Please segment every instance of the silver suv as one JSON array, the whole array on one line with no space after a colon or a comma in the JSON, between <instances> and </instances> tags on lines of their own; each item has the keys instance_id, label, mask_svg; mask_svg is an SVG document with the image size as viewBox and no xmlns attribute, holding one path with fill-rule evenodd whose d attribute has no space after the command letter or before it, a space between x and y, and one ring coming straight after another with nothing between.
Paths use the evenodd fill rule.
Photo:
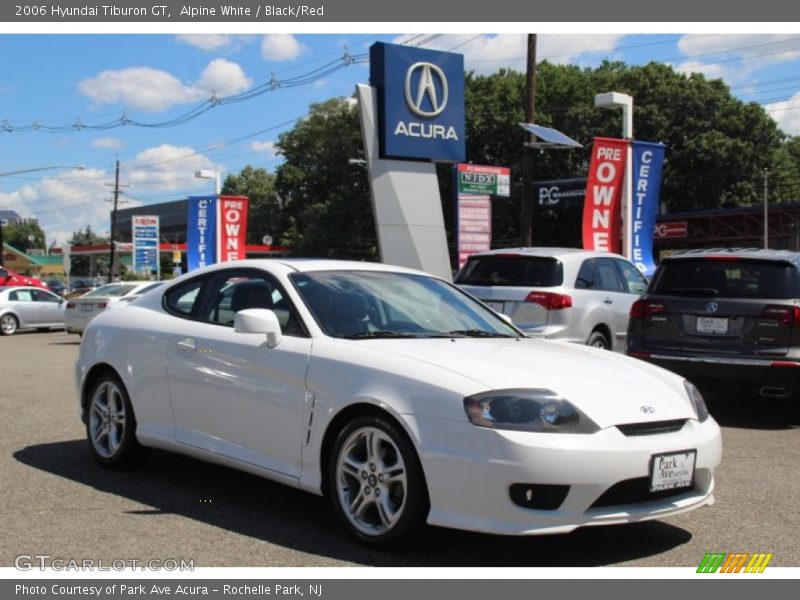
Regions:
<instances>
[{"instance_id":1,"label":"silver suv","mask_svg":"<svg viewBox=\"0 0 800 600\"><path fill-rule=\"evenodd\" d=\"M632 263L621 255L568 248L515 248L495 250L472 255L456 276L455 283L497 312L510 316L515 325L532 337L564 340L622 352L626 346L626 336L631 305L647 288L648 281Z\"/></svg>"}]
</instances>

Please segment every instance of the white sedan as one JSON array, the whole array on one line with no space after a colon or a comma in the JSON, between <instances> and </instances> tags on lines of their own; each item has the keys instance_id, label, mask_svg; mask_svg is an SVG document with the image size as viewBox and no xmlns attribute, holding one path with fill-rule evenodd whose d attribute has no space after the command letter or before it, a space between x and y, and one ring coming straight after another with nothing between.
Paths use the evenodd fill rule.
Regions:
<instances>
[{"instance_id":1,"label":"white sedan","mask_svg":"<svg viewBox=\"0 0 800 600\"><path fill-rule=\"evenodd\" d=\"M63 299L47 290L35 287L18 287L0 287L0 335L12 335L19 330L28 329L46 330L50 328L64 328L64 320L65 304Z\"/></svg>"},{"instance_id":2,"label":"white sedan","mask_svg":"<svg viewBox=\"0 0 800 600\"><path fill-rule=\"evenodd\" d=\"M136 297L160 286L163 282L141 281L111 283L99 287L81 296L69 299L64 314L65 328L68 333L75 333L82 334L89 322L102 312L121 302L129 301Z\"/></svg>"},{"instance_id":3,"label":"white sedan","mask_svg":"<svg viewBox=\"0 0 800 600\"><path fill-rule=\"evenodd\" d=\"M680 377L640 361L593 348L526 338L520 331L449 283L420 272L385 265L335 261L274 259L224 263L188 274L131 303L126 309L103 312L86 329L76 369L81 414L94 458L114 469L141 463L149 448L161 448L220 463L328 497L347 529L371 546L408 542L428 524L507 535L565 533L582 526L625 523L665 517L714 503L714 472L721 459L721 432L694 386Z\"/></svg>"}]
</instances>

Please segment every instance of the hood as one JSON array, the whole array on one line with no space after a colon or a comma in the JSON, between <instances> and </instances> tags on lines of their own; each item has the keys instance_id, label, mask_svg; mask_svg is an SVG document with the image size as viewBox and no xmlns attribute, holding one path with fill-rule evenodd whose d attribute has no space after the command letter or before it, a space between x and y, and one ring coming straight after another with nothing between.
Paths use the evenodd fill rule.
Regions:
<instances>
[{"instance_id":1,"label":"hood","mask_svg":"<svg viewBox=\"0 0 800 600\"><path fill-rule=\"evenodd\" d=\"M695 417L695 411L679 376L635 359L608 351L573 344L526 338L518 340L501 338L437 338L433 339L400 339L364 340L353 342L367 347L372 351L392 354L409 360L433 365L477 382L484 390L518 388L545 388L553 391L571 402L602 428L620 424L649 422ZM642 411L643 405L655 409L649 415Z\"/></svg>"}]
</instances>

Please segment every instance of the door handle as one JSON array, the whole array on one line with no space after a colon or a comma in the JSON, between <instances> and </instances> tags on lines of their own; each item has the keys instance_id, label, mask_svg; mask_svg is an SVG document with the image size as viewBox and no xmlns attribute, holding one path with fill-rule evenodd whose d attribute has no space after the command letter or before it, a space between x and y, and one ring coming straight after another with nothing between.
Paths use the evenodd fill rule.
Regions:
<instances>
[{"instance_id":1,"label":"door handle","mask_svg":"<svg viewBox=\"0 0 800 600\"><path fill-rule=\"evenodd\" d=\"M197 349L196 340L192 338L186 338L177 342L177 346L179 350L185 350L194 352Z\"/></svg>"},{"instance_id":2,"label":"door handle","mask_svg":"<svg viewBox=\"0 0 800 600\"><path fill-rule=\"evenodd\" d=\"M603 302L608 305L612 304L614 302L609 298L605 298Z\"/></svg>"}]
</instances>

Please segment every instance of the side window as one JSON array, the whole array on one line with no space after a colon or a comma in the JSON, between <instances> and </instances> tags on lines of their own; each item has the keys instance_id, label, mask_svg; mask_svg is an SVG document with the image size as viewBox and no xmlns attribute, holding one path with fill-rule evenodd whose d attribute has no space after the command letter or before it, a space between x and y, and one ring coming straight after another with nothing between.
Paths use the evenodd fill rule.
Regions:
<instances>
[{"instance_id":1,"label":"side window","mask_svg":"<svg viewBox=\"0 0 800 600\"><path fill-rule=\"evenodd\" d=\"M33 298L32 294L30 290L18 290L9 294L9 299L21 302L32 302Z\"/></svg>"},{"instance_id":2,"label":"side window","mask_svg":"<svg viewBox=\"0 0 800 600\"><path fill-rule=\"evenodd\" d=\"M200 292L206 280L204 277L200 279L192 280L168 291L165 297L165 307L169 312L178 316L191 317L195 315L198 303L197 301L200 296Z\"/></svg>"},{"instance_id":3,"label":"side window","mask_svg":"<svg viewBox=\"0 0 800 600\"><path fill-rule=\"evenodd\" d=\"M35 301L41 302L45 302L58 303L61 299L49 292L42 290L33 290L32 293Z\"/></svg>"},{"instance_id":4,"label":"side window","mask_svg":"<svg viewBox=\"0 0 800 600\"><path fill-rule=\"evenodd\" d=\"M633 265L627 262L617 259L615 262L620 271L625 286L625 290L629 293L640 295L644 293L648 285L648 281L640 271Z\"/></svg>"},{"instance_id":5,"label":"side window","mask_svg":"<svg viewBox=\"0 0 800 600\"><path fill-rule=\"evenodd\" d=\"M575 282L575 289L596 289L596 280L594 264L594 260L588 259L583 262L581 266Z\"/></svg>"},{"instance_id":6,"label":"side window","mask_svg":"<svg viewBox=\"0 0 800 600\"><path fill-rule=\"evenodd\" d=\"M594 260L597 277L597 289L606 291L623 292L622 282L612 259L604 258Z\"/></svg>"}]
</instances>

